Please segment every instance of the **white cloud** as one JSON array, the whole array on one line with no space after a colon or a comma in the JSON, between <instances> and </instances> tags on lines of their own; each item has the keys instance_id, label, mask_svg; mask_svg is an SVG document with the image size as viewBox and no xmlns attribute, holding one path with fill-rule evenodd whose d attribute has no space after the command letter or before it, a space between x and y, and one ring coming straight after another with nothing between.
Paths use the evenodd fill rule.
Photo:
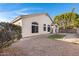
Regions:
<instances>
[{"instance_id":1,"label":"white cloud","mask_svg":"<svg viewBox=\"0 0 79 59\"><path fill-rule=\"evenodd\" d=\"M30 14L26 11L31 10L43 10L43 8L25 8L21 9L12 11L0 11L0 14L5 14L3 15L8 14L8 15L11 14L21 14L19 15L23 14L21 15L25 14L23 15L28 14ZM24 12L25 11L27 12Z\"/></svg>"},{"instance_id":2,"label":"white cloud","mask_svg":"<svg viewBox=\"0 0 79 59\"><path fill-rule=\"evenodd\" d=\"M0 22L9 22L11 21L4 18L0 18Z\"/></svg>"},{"instance_id":3,"label":"white cloud","mask_svg":"<svg viewBox=\"0 0 79 59\"><path fill-rule=\"evenodd\" d=\"M27 11L30 10L43 10L43 8L25 8L21 9L12 11L0 11L0 22L3 22L1 21L6 22L10 22L12 20L14 20L12 19L19 15L26 15L31 14Z\"/></svg>"},{"instance_id":4,"label":"white cloud","mask_svg":"<svg viewBox=\"0 0 79 59\"><path fill-rule=\"evenodd\" d=\"M17 14L22 15L28 15L29 13L20 12L16 12Z\"/></svg>"},{"instance_id":5,"label":"white cloud","mask_svg":"<svg viewBox=\"0 0 79 59\"><path fill-rule=\"evenodd\" d=\"M13 11L16 13L22 15L28 15L29 13L28 12L24 12L24 11L33 10L43 10L43 8L24 8L19 10Z\"/></svg>"},{"instance_id":6,"label":"white cloud","mask_svg":"<svg viewBox=\"0 0 79 59\"><path fill-rule=\"evenodd\" d=\"M22 12L23 11L34 10L43 10L43 8L22 8L24 9L16 10L17 11Z\"/></svg>"}]
</instances>

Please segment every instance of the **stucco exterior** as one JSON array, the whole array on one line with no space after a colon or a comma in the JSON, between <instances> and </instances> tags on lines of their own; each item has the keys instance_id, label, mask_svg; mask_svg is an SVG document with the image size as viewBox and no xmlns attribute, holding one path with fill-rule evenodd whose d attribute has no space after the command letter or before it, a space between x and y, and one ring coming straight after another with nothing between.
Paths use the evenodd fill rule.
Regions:
<instances>
[{"instance_id":1,"label":"stucco exterior","mask_svg":"<svg viewBox=\"0 0 79 59\"><path fill-rule=\"evenodd\" d=\"M15 22L13 22L13 24L22 26L22 37L34 36L35 35L47 34L47 33L51 33L47 31L48 25L50 25L51 28L51 23L52 23L51 18L48 16L48 14L35 14L35 15L24 15L20 17L18 19L17 18ZM32 22L37 22L38 23L38 33L32 33ZM43 30L44 29L44 26L43 25L46 24L46 31ZM18 20L18 19L20 19Z\"/></svg>"},{"instance_id":2,"label":"stucco exterior","mask_svg":"<svg viewBox=\"0 0 79 59\"><path fill-rule=\"evenodd\" d=\"M43 15L38 15L30 17L23 17L22 22L22 37L26 37L31 36L43 34L49 33L51 33L47 31L47 25L51 25L52 21L50 19L47 14L41 14ZM38 27L38 33L34 33L30 32L32 31L31 27L32 29L32 22L37 22L38 24L39 29ZM46 24L46 31L43 31L43 24Z\"/></svg>"},{"instance_id":3,"label":"stucco exterior","mask_svg":"<svg viewBox=\"0 0 79 59\"><path fill-rule=\"evenodd\" d=\"M14 19L11 23L19 26L22 26L22 20L21 16L18 16L18 17Z\"/></svg>"},{"instance_id":4,"label":"stucco exterior","mask_svg":"<svg viewBox=\"0 0 79 59\"><path fill-rule=\"evenodd\" d=\"M22 26L22 20L17 20L19 21L12 23L16 25Z\"/></svg>"},{"instance_id":5,"label":"stucco exterior","mask_svg":"<svg viewBox=\"0 0 79 59\"><path fill-rule=\"evenodd\" d=\"M59 28L57 24L54 24L52 27L53 32L52 30L53 34L59 33Z\"/></svg>"}]
</instances>

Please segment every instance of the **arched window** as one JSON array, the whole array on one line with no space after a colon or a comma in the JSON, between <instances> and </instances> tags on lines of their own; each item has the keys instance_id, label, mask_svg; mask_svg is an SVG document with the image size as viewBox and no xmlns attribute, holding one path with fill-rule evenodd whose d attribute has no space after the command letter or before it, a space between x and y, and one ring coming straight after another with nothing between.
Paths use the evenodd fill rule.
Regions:
<instances>
[{"instance_id":1,"label":"arched window","mask_svg":"<svg viewBox=\"0 0 79 59\"><path fill-rule=\"evenodd\" d=\"M32 22L32 33L38 33L38 23L36 22Z\"/></svg>"},{"instance_id":2,"label":"arched window","mask_svg":"<svg viewBox=\"0 0 79 59\"><path fill-rule=\"evenodd\" d=\"M43 24L43 31L46 31L46 24Z\"/></svg>"}]
</instances>

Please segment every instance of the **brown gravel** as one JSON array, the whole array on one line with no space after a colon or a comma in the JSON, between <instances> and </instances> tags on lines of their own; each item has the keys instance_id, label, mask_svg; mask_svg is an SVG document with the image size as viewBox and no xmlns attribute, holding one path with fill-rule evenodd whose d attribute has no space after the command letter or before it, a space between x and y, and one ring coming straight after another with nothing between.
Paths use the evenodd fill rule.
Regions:
<instances>
[{"instance_id":1,"label":"brown gravel","mask_svg":"<svg viewBox=\"0 0 79 59\"><path fill-rule=\"evenodd\" d=\"M58 40L54 40L46 38L49 36L47 35L39 35L41 36L30 37L21 39L20 41L13 44L8 48L5 48L4 50L4 54L0 54L0 55L4 55L17 56L79 56L79 45L77 44L75 44L71 43Z\"/></svg>"}]
</instances>

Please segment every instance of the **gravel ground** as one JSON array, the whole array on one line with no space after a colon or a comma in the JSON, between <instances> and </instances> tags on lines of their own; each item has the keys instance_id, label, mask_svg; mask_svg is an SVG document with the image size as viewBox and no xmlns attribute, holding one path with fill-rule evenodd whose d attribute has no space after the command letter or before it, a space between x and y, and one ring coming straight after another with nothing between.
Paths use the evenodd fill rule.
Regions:
<instances>
[{"instance_id":1,"label":"gravel ground","mask_svg":"<svg viewBox=\"0 0 79 59\"><path fill-rule=\"evenodd\" d=\"M39 35L41 36L30 37L21 39L21 40L13 44L9 47L4 49L3 53L4 52L5 53L0 54L0 55L4 55L17 56L79 56L79 45L78 44L74 44L72 43L66 42L59 40L48 39L48 37L47 39L48 35Z\"/></svg>"}]
</instances>

